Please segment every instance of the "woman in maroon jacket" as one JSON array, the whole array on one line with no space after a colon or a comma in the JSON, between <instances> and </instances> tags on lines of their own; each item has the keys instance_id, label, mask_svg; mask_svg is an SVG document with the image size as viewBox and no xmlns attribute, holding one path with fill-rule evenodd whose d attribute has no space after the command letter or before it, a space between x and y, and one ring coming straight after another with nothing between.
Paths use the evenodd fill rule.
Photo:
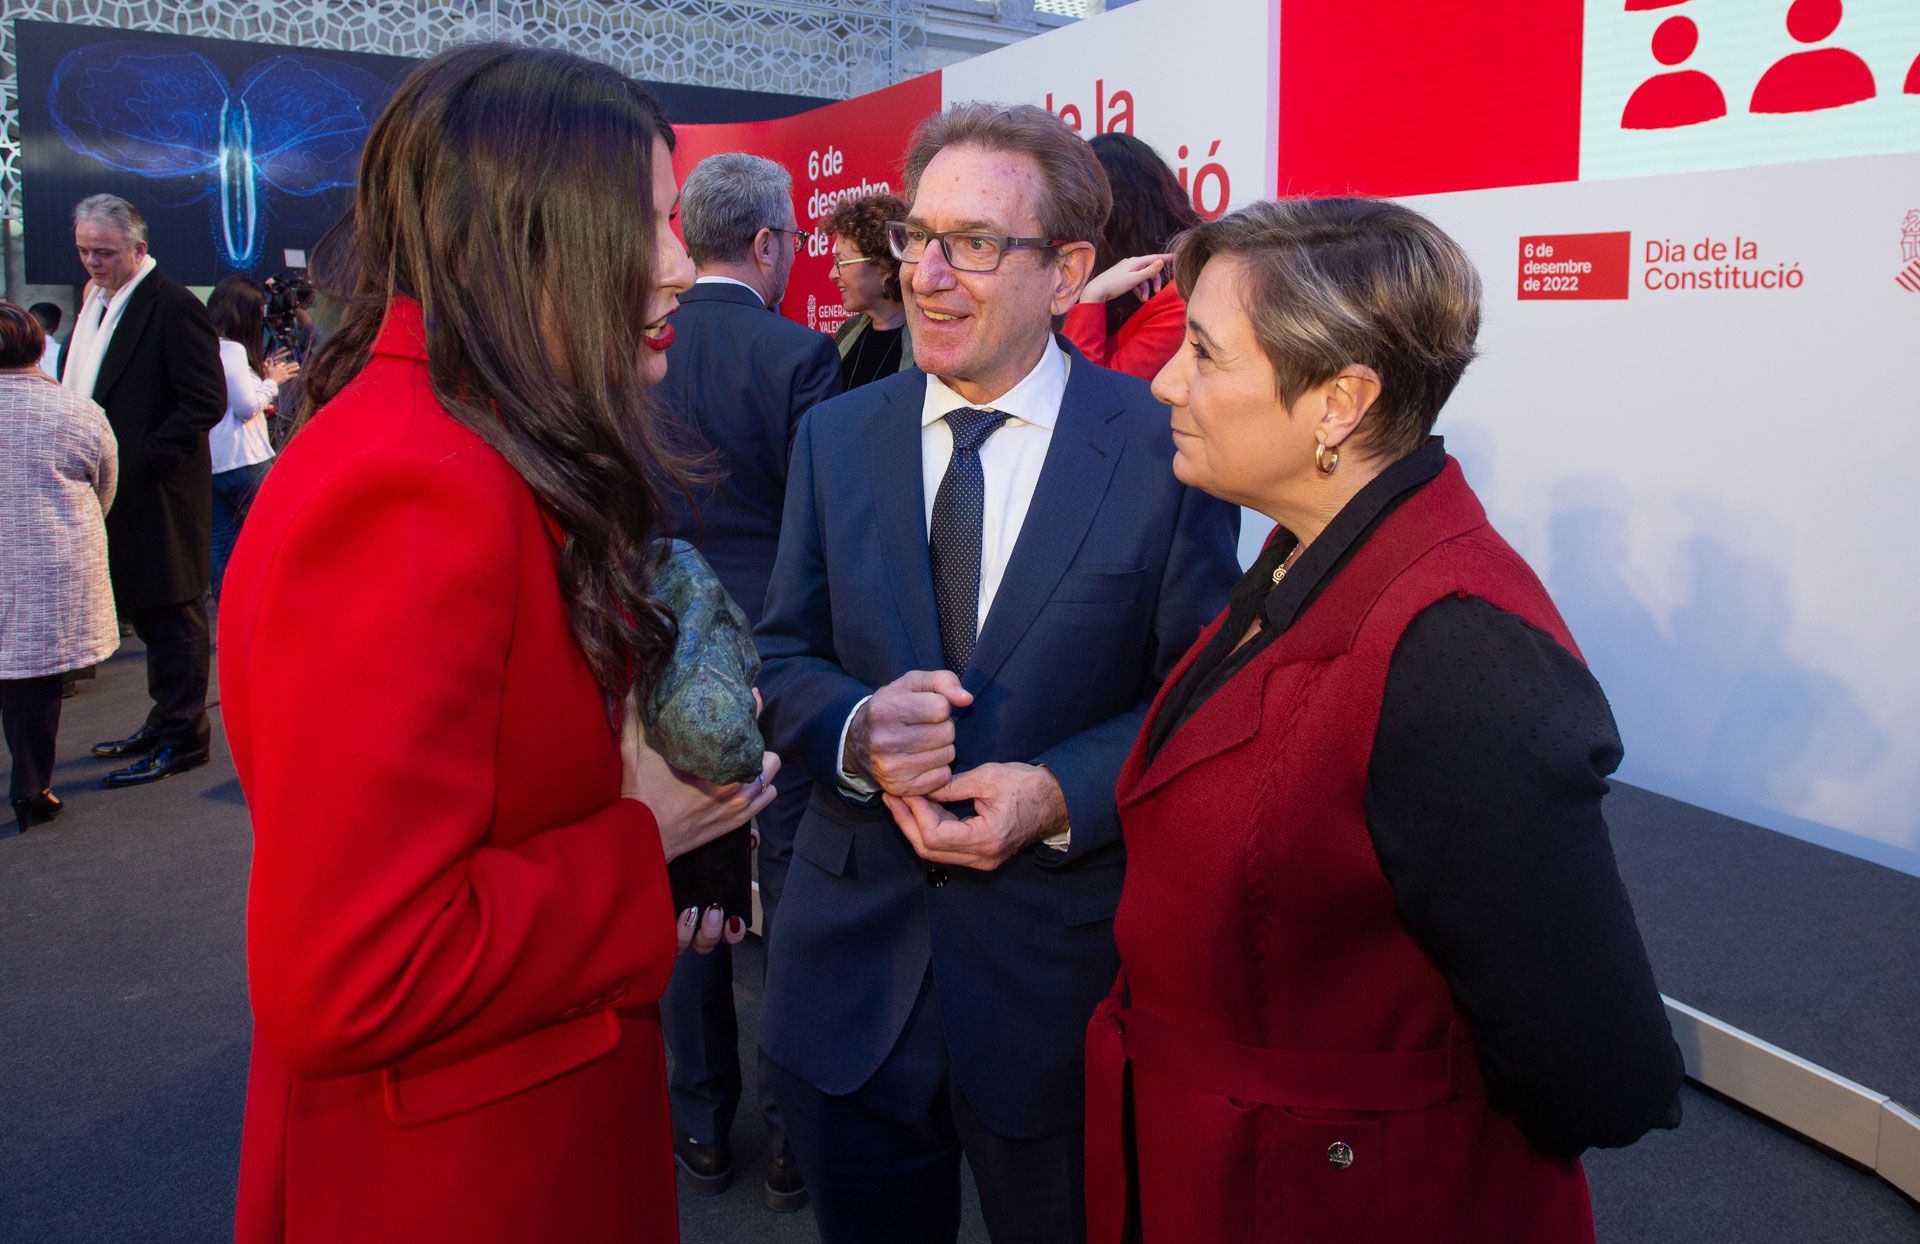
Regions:
<instances>
[{"instance_id":1,"label":"woman in maroon jacket","mask_svg":"<svg viewBox=\"0 0 1920 1244\"><path fill-rule=\"evenodd\" d=\"M669 316L693 274L669 224L676 202L668 130L650 93L610 68L560 52L481 45L442 54L409 75L368 137L352 218L326 245L324 270L347 301L343 321L306 369L311 414L264 483L227 573L219 644L227 729L256 834L246 930L255 1031L242 1146L237 1233L245 1241L673 1241L678 1225L658 1006L677 948L666 861L742 823L771 799L772 756L751 785L717 789L674 772L645 744L629 704L658 675L674 645L673 622L651 594L642 557L662 514L650 473L673 466L654 441L648 388L663 375ZM679 922L679 946L741 936L689 913Z\"/></svg>"},{"instance_id":2,"label":"woman in maroon jacket","mask_svg":"<svg viewBox=\"0 0 1920 1244\"><path fill-rule=\"evenodd\" d=\"M1188 302L1186 343L1154 387L1169 405L1180 480L1273 517L1279 525L1262 555L1165 686L1118 784L1129 869L1115 927L1123 973L1089 1029L1088 1217L1095 1242L1360 1241L1567 1244L1594 1238L1579 1152L1677 1124L1681 1065L1609 845L1600 804L1621 749L1607 704L1539 580L1496 532L1431 427L1475 351L1479 279L1460 248L1424 218L1394 203L1339 199L1258 204L1189 234L1175 268Z\"/></svg>"}]
</instances>

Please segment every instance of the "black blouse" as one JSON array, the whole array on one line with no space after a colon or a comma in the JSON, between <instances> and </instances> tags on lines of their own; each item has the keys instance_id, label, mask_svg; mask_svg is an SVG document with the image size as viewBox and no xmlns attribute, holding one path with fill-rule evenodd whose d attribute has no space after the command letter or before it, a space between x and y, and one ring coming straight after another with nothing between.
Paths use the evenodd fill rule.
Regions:
<instances>
[{"instance_id":1,"label":"black blouse","mask_svg":"<svg viewBox=\"0 0 1920 1244\"><path fill-rule=\"evenodd\" d=\"M1585 666L1552 638L1518 616L1471 597L1448 597L1416 615L1392 656L1365 795L1371 841L1407 929L1447 981L1470 1026L1492 1101L1546 1151L1569 1159L1589 1147L1627 1145L1651 1128L1677 1126L1682 1068L1614 856L1600 803L1623 752L1607 700ZM1362 488L1275 587L1271 575L1298 542L1282 529L1231 593L1226 624L1169 694L1148 741L1154 754L1196 709L1294 623L1392 510L1436 477L1447 462L1442 442L1436 437ZM1233 645L1257 620L1259 631L1235 652Z\"/></svg>"},{"instance_id":2,"label":"black blouse","mask_svg":"<svg viewBox=\"0 0 1920 1244\"><path fill-rule=\"evenodd\" d=\"M891 329L877 329L870 321L854 338L841 362L843 389L847 391L894 374L900 367L904 325Z\"/></svg>"}]
</instances>

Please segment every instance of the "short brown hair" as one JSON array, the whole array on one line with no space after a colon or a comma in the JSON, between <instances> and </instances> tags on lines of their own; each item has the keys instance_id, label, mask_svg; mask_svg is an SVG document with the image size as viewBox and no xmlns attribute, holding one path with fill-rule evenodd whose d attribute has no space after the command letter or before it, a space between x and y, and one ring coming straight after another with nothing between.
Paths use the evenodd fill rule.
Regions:
<instances>
[{"instance_id":1,"label":"short brown hair","mask_svg":"<svg viewBox=\"0 0 1920 1244\"><path fill-rule=\"evenodd\" d=\"M0 369L14 370L38 365L44 351L45 333L37 318L24 308L10 301L0 301Z\"/></svg>"},{"instance_id":2,"label":"short brown hair","mask_svg":"<svg viewBox=\"0 0 1920 1244\"><path fill-rule=\"evenodd\" d=\"M897 196L883 191L842 200L824 222L825 229L830 234L847 239L867 259L879 265L884 275L882 295L892 301L901 301L900 263L891 253L886 233L886 222L904 219L908 211L907 204Z\"/></svg>"},{"instance_id":3,"label":"short brown hair","mask_svg":"<svg viewBox=\"0 0 1920 1244\"><path fill-rule=\"evenodd\" d=\"M1243 263L1248 274L1247 315L1275 373L1278 393L1288 405L1350 364L1368 365L1381 376L1381 394L1356 433L1363 449L1394 461L1420 448L1472 358L1480 320L1481 286L1477 270L1458 244L1424 216L1392 201L1354 198L1261 201L1189 231L1180 241L1174 274L1181 294L1189 298L1203 268L1215 257L1231 257Z\"/></svg>"},{"instance_id":4,"label":"short brown hair","mask_svg":"<svg viewBox=\"0 0 1920 1244\"><path fill-rule=\"evenodd\" d=\"M963 101L923 121L914 131L906 156L905 181L909 201L916 197L920 178L935 156L949 146L971 146L994 152L1025 155L1035 162L1042 176L1042 200L1039 206L1040 226L1048 237L1062 241L1098 244L1113 202L1106 174L1088 144L1054 115L1036 106Z\"/></svg>"}]
</instances>

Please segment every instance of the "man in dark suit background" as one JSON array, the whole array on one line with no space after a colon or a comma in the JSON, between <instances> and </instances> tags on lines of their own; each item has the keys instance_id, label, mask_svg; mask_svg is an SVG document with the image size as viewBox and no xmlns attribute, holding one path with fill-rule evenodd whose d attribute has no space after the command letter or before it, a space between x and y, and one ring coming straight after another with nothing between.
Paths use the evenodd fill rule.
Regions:
<instances>
[{"instance_id":1,"label":"man in dark suit background","mask_svg":"<svg viewBox=\"0 0 1920 1244\"><path fill-rule=\"evenodd\" d=\"M738 152L703 159L685 178L680 224L699 279L680 299L661 399L679 417L691 447L712 455L712 479L689 498L675 489L665 490L674 512L673 533L698 547L751 621L758 622L772 569L786 488L788 455L800 419L814 404L840 391L839 358L832 341L777 314L800 240L788 171L772 161ZM708 955L682 954L661 1005L667 1045L673 1055L669 1084L677 1121L676 1156L696 1193L723 1192L733 1175L729 1131L742 1092L730 949L724 944ZM769 944L796 825L812 780L791 765L779 777L780 796L757 821L762 936ZM771 1148L762 1199L781 1213L804 1207L807 1197L772 1103L760 1093Z\"/></svg>"},{"instance_id":2,"label":"man in dark suit background","mask_svg":"<svg viewBox=\"0 0 1920 1244\"><path fill-rule=\"evenodd\" d=\"M103 193L83 200L74 210L75 242L90 280L61 367L62 384L102 405L119 444L121 477L116 503L106 518L109 564L117 608L146 646L152 711L132 735L94 746L96 756L132 758L132 763L105 776L107 786L141 785L207 761L211 733L206 714L210 647L206 604L210 567L211 466L207 433L226 413L226 387L216 339L206 308L191 292L162 275L148 252L146 222L131 202Z\"/></svg>"},{"instance_id":3,"label":"man in dark suit background","mask_svg":"<svg viewBox=\"0 0 1920 1244\"><path fill-rule=\"evenodd\" d=\"M775 571L759 633L769 743L818 779L796 838L761 1027L768 1071L826 1242L955 1239L964 1152L994 1240L1064 1244L1082 1238L1083 1043L1087 1019L1117 972L1112 927L1124 862L1112 789L1154 692L1236 580L1236 511L1175 481L1167 413L1142 382L1092 365L1053 336L1089 276L1111 193L1091 149L1043 109L961 104L922 125L907 156L908 221L892 227L918 367L815 408L797 436Z\"/></svg>"}]
</instances>

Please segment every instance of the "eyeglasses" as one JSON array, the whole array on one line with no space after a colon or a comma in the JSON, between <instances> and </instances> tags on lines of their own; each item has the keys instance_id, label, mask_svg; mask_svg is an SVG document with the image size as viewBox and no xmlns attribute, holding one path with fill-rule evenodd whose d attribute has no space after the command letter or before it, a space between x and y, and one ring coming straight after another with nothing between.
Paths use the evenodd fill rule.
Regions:
<instances>
[{"instance_id":1,"label":"eyeglasses","mask_svg":"<svg viewBox=\"0 0 1920 1244\"><path fill-rule=\"evenodd\" d=\"M810 235L810 230L792 229L768 226L769 231L773 233L791 235L792 252L797 256L803 251L805 238Z\"/></svg>"},{"instance_id":2,"label":"eyeglasses","mask_svg":"<svg viewBox=\"0 0 1920 1244\"><path fill-rule=\"evenodd\" d=\"M831 265L834 272L838 273L842 268L855 265L875 262L875 260L869 257L862 256L849 258L836 257Z\"/></svg>"},{"instance_id":3,"label":"eyeglasses","mask_svg":"<svg viewBox=\"0 0 1920 1244\"><path fill-rule=\"evenodd\" d=\"M922 260L930 243L937 243L948 265L959 271L982 273L996 271L1008 252L1020 249L1050 250L1068 244L1065 240L1029 237L1025 238L975 231L933 232L907 222L891 221L886 226L889 246L894 257L903 263L917 263Z\"/></svg>"}]
</instances>

